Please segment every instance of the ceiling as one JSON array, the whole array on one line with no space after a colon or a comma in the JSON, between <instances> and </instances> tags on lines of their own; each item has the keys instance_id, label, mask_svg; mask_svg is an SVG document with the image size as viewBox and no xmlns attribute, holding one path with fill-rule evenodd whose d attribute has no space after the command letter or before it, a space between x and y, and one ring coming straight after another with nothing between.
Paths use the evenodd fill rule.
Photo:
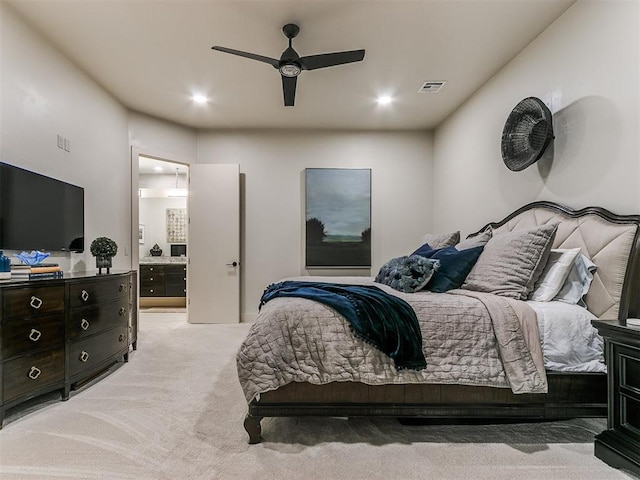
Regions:
<instances>
[{"instance_id":1,"label":"ceiling","mask_svg":"<svg viewBox=\"0 0 640 480\"><path fill-rule=\"evenodd\" d=\"M188 172L188 166L186 165L157 159L150 157L139 155L139 175L170 175L175 176L176 172L180 176L185 176Z\"/></svg>"},{"instance_id":2,"label":"ceiling","mask_svg":"<svg viewBox=\"0 0 640 480\"><path fill-rule=\"evenodd\" d=\"M128 108L189 127L208 129L255 128L361 129L433 129L568 8L576 0L233 0L215 1L179 0L132 1L96 0L4 0L63 53ZM288 23L297 23L301 31L292 44L300 56L347 50L366 49L366 56L362 62L303 72L298 79L295 107L284 107L279 71L267 64L212 50L210 46L219 45L278 59L288 44L281 27ZM425 81L446 81L439 93L417 93ZM393 103L383 107L375 102L377 96L384 94L394 97ZM196 93L208 96L206 105L194 105L189 98Z\"/></svg>"}]
</instances>

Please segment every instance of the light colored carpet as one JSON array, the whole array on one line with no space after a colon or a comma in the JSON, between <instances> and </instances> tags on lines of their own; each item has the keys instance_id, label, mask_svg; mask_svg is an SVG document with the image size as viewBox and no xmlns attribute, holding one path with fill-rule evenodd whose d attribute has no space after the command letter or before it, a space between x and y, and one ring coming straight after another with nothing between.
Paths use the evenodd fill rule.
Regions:
<instances>
[{"instance_id":1,"label":"light colored carpet","mask_svg":"<svg viewBox=\"0 0 640 480\"><path fill-rule=\"evenodd\" d=\"M611 468L593 456L593 435L605 427L602 419L526 424L486 425L434 425L404 426L393 419L280 418L263 420L263 444L249 446L242 425L246 407L235 373L235 353L249 325L189 325L179 313L142 313L138 350L132 353L128 364L120 364L101 380L75 393L67 403L52 395L9 411L0 435L0 477L4 479L276 479L280 480L319 479L376 480L412 479L629 480L630 476Z\"/></svg>"}]
</instances>

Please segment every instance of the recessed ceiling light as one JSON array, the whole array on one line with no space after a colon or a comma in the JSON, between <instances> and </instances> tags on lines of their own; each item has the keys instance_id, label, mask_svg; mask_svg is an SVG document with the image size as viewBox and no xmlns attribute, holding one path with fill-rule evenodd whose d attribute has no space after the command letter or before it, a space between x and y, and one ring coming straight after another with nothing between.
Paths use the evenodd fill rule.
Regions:
<instances>
[{"instance_id":1,"label":"recessed ceiling light","mask_svg":"<svg viewBox=\"0 0 640 480\"><path fill-rule=\"evenodd\" d=\"M158 172L162 172L163 170L164 169L160 166L155 166L154 169L154 171Z\"/></svg>"},{"instance_id":2,"label":"recessed ceiling light","mask_svg":"<svg viewBox=\"0 0 640 480\"><path fill-rule=\"evenodd\" d=\"M391 103L393 99L392 98L391 96L387 95L382 95L377 98L377 103L380 105L387 105Z\"/></svg>"},{"instance_id":3,"label":"recessed ceiling light","mask_svg":"<svg viewBox=\"0 0 640 480\"><path fill-rule=\"evenodd\" d=\"M206 96L199 94L195 94L192 96L192 100L194 103L202 105L207 103L208 102L208 98Z\"/></svg>"}]
</instances>

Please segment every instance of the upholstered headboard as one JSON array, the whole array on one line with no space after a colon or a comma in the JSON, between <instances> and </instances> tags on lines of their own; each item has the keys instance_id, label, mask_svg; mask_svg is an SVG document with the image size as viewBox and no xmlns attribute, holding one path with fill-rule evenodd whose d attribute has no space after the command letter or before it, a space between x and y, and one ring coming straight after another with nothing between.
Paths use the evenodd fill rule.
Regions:
<instances>
[{"instance_id":1,"label":"upholstered headboard","mask_svg":"<svg viewBox=\"0 0 640 480\"><path fill-rule=\"evenodd\" d=\"M623 324L626 317L640 317L640 215L617 215L599 207L590 207L579 210L575 210L550 202L534 202L519 209L501 221L485 225L480 231L490 226L497 232L531 227L551 223L559 223L553 248L581 248L581 252L593 261L597 267L590 289L585 299L588 309L601 319L619 319Z\"/></svg>"}]
</instances>

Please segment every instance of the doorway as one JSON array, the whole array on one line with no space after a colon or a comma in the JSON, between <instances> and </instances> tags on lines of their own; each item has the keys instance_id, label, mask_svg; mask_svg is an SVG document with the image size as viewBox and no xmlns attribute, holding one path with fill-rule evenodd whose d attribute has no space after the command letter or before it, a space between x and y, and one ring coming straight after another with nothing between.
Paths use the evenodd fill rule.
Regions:
<instances>
[{"instance_id":1,"label":"doorway","mask_svg":"<svg viewBox=\"0 0 640 480\"><path fill-rule=\"evenodd\" d=\"M149 311L186 311L187 296L188 230L188 183L189 165L140 154L138 160L138 241L140 308Z\"/></svg>"}]
</instances>

